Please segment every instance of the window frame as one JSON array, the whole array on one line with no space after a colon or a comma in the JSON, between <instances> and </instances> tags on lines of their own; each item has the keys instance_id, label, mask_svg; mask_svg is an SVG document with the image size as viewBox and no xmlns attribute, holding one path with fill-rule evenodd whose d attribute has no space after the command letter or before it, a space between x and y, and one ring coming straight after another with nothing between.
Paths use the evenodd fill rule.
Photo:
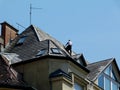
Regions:
<instances>
[{"instance_id":1,"label":"window frame","mask_svg":"<svg viewBox=\"0 0 120 90\"><path fill-rule=\"evenodd\" d=\"M78 90L84 90L84 86L78 83L79 82L74 82L74 88L73 86L74 89L72 90L77 90L75 86L77 86ZM79 85L80 88L78 88Z\"/></svg>"},{"instance_id":2,"label":"window frame","mask_svg":"<svg viewBox=\"0 0 120 90\"><path fill-rule=\"evenodd\" d=\"M61 50L58 48L51 48L51 53L54 54L62 54ZM56 53L56 51L57 51L57 52Z\"/></svg>"},{"instance_id":3,"label":"window frame","mask_svg":"<svg viewBox=\"0 0 120 90\"><path fill-rule=\"evenodd\" d=\"M39 50L39 51L36 56L41 56L46 54L47 50L48 49L43 49Z\"/></svg>"},{"instance_id":4,"label":"window frame","mask_svg":"<svg viewBox=\"0 0 120 90\"><path fill-rule=\"evenodd\" d=\"M77 84L83 87L83 90L87 90L87 86L88 82L84 80L82 80L84 79L74 73L73 75L74 77L74 83L79 83ZM73 90L74 90L74 84L73 86Z\"/></svg>"},{"instance_id":5,"label":"window frame","mask_svg":"<svg viewBox=\"0 0 120 90\"><path fill-rule=\"evenodd\" d=\"M100 86L102 88L106 90L105 87L106 86L106 79L108 79L110 81L110 90L112 90L113 87L113 82L115 85L117 85L117 90L119 90L120 86L119 86L119 82L118 82L116 77L114 73L114 70L112 65L110 65L99 75L99 77L98 77L98 86ZM104 86L102 87L100 86L100 84L99 84L99 78L102 76L103 76L103 79L104 81L103 81L104 84L103 84ZM110 73L108 74L108 73L106 73L106 70L109 68L110 69ZM115 78L115 79L112 77L112 73ZM107 90L109 90L107 89Z\"/></svg>"}]
</instances>

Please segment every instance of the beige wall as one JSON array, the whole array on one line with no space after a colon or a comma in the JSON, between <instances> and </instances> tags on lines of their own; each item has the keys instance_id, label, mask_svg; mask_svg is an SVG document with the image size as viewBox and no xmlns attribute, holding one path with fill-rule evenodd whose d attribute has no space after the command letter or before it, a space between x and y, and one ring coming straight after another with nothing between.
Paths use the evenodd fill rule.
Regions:
<instances>
[{"instance_id":1,"label":"beige wall","mask_svg":"<svg viewBox=\"0 0 120 90\"><path fill-rule=\"evenodd\" d=\"M46 60L37 60L37 61L30 63L22 65L16 67L16 71L17 70L22 73L23 73L23 77L26 82L30 85L37 89L38 90L50 90L49 80L48 69L48 61Z\"/></svg>"},{"instance_id":2,"label":"beige wall","mask_svg":"<svg viewBox=\"0 0 120 90\"><path fill-rule=\"evenodd\" d=\"M72 81L69 80L62 76L58 77L56 77L51 79L52 85L52 90L73 90L73 86Z\"/></svg>"},{"instance_id":3,"label":"beige wall","mask_svg":"<svg viewBox=\"0 0 120 90\"><path fill-rule=\"evenodd\" d=\"M60 69L69 74L71 72L72 72L80 76L81 78L81 76L85 78L86 78L86 77L88 73L86 72L78 66L77 66L73 63L71 61L58 59L56 60L57 59L52 59L47 61L49 61L49 73L53 72L58 69Z\"/></svg>"},{"instance_id":4,"label":"beige wall","mask_svg":"<svg viewBox=\"0 0 120 90\"><path fill-rule=\"evenodd\" d=\"M86 72L82 70L82 69L71 62L67 60L55 59L50 59L46 58L48 59L35 60L37 61L32 62L22 65L17 66L15 67L19 72L23 73L23 77L26 82L30 85L37 89L38 90L51 90L52 87L52 90L73 90L74 85L74 81L77 81L78 82L85 87L84 90L99 90L101 89L97 89L94 87L90 89L86 86L90 83L89 82L85 80L85 78L87 74ZM62 69L65 72L71 75L72 77L72 81L71 81L68 79L64 77L60 77L49 79L49 74L53 72L58 69ZM73 73L74 75L70 74Z\"/></svg>"}]
</instances>

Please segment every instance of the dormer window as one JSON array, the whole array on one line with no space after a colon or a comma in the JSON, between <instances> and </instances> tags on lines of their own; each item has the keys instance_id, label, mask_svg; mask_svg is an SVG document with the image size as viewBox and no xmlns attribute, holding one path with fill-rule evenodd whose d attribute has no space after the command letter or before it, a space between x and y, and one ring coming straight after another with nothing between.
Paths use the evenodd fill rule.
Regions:
<instances>
[{"instance_id":1,"label":"dormer window","mask_svg":"<svg viewBox=\"0 0 120 90\"><path fill-rule=\"evenodd\" d=\"M119 90L119 82L118 82L115 74L115 70L114 70L112 65L111 65L109 66L108 66L105 70L98 78L98 85L105 90Z\"/></svg>"},{"instance_id":2,"label":"dormer window","mask_svg":"<svg viewBox=\"0 0 120 90\"><path fill-rule=\"evenodd\" d=\"M19 46L19 44L23 44L23 43L25 40L27 36L24 36L20 38L17 43Z\"/></svg>"},{"instance_id":3,"label":"dormer window","mask_svg":"<svg viewBox=\"0 0 120 90\"><path fill-rule=\"evenodd\" d=\"M51 48L52 53L55 54L62 54L61 50L58 48Z\"/></svg>"},{"instance_id":4,"label":"dormer window","mask_svg":"<svg viewBox=\"0 0 120 90\"><path fill-rule=\"evenodd\" d=\"M106 74L112 78L112 79L117 80L114 72L112 66L110 66L103 72Z\"/></svg>"}]
</instances>

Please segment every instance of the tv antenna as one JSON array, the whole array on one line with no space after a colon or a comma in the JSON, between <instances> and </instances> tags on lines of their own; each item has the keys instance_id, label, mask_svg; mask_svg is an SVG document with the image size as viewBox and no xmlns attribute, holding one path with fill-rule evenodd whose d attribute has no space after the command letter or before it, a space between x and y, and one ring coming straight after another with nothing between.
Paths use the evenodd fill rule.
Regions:
<instances>
[{"instance_id":1,"label":"tv antenna","mask_svg":"<svg viewBox=\"0 0 120 90\"><path fill-rule=\"evenodd\" d=\"M25 29L26 28L22 25L18 23L16 23L17 25Z\"/></svg>"},{"instance_id":2,"label":"tv antenna","mask_svg":"<svg viewBox=\"0 0 120 90\"><path fill-rule=\"evenodd\" d=\"M30 4L30 24L31 26L32 18L32 9L43 9L41 8L32 7L32 4Z\"/></svg>"}]
</instances>

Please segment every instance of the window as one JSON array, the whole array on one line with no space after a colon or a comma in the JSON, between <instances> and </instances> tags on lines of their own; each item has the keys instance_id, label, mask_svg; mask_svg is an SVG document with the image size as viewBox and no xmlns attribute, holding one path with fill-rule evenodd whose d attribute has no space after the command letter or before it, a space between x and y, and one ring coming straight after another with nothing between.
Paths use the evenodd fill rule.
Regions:
<instances>
[{"instance_id":1,"label":"window","mask_svg":"<svg viewBox=\"0 0 120 90\"><path fill-rule=\"evenodd\" d=\"M39 51L37 55L38 56L44 55L46 53L46 49L43 49Z\"/></svg>"},{"instance_id":2,"label":"window","mask_svg":"<svg viewBox=\"0 0 120 90\"><path fill-rule=\"evenodd\" d=\"M104 88L104 77L105 76L101 75L100 76L98 79L98 85L103 88Z\"/></svg>"},{"instance_id":3,"label":"window","mask_svg":"<svg viewBox=\"0 0 120 90\"><path fill-rule=\"evenodd\" d=\"M112 90L118 90L118 88L116 84L114 83L112 83Z\"/></svg>"},{"instance_id":4,"label":"window","mask_svg":"<svg viewBox=\"0 0 120 90\"><path fill-rule=\"evenodd\" d=\"M105 78L105 90L111 90L111 83L109 79Z\"/></svg>"},{"instance_id":5,"label":"window","mask_svg":"<svg viewBox=\"0 0 120 90\"><path fill-rule=\"evenodd\" d=\"M98 78L98 85L105 90L119 90L119 83L117 82L117 78L116 77L113 69L112 66L109 66Z\"/></svg>"},{"instance_id":6,"label":"window","mask_svg":"<svg viewBox=\"0 0 120 90\"><path fill-rule=\"evenodd\" d=\"M25 36L21 37L18 41L17 44L23 44L23 43L25 40L27 36Z\"/></svg>"},{"instance_id":7,"label":"window","mask_svg":"<svg viewBox=\"0 0 120 90\"><path fill-rule=\"evenodd\" d=\"M61 54L61 52L59 48L51 48L52 53L55 54Z\"/></svg>"},{"instance_id":8,"label":"window","mask_svg":"<svg viewBox=\"0 0 120 90\"><path fill-rule=\"evenodd\" d=\"M119 84L115 81L112 79L111 79L105 75L104 74L102 75L98 78L98 85L105 90L118 90L118 86Z\"/></svg>"},{"instance_id":9,"label":"window","mask_svg":"<svg viewBox=\"0 0 120 90\"><path fill-rule=\"evenodd\" d=\"M105 71L105 74L109 75L110 77L111 67L110 65Z\"/></svg>"},{"instance_id":10,"label":"window","mask_svg":"<svg viewBox=\"0 0 120 90\"><path fill-rule=\"evenodd\" d=\"M74 84L74 90L84 90L83 86L79 85L81 84L75 83Z\"/></svg>"},{"instance_id":11,"label":"window","mask_svg":"<svg viewBox=\"0 0 120 90\"><path fill-rule=\"evenodd\" d=\"M105 71L104 73L111 77L112 79L117 80L114 73L112 66L109 66Z\"/></svg>"}]
</instances>

